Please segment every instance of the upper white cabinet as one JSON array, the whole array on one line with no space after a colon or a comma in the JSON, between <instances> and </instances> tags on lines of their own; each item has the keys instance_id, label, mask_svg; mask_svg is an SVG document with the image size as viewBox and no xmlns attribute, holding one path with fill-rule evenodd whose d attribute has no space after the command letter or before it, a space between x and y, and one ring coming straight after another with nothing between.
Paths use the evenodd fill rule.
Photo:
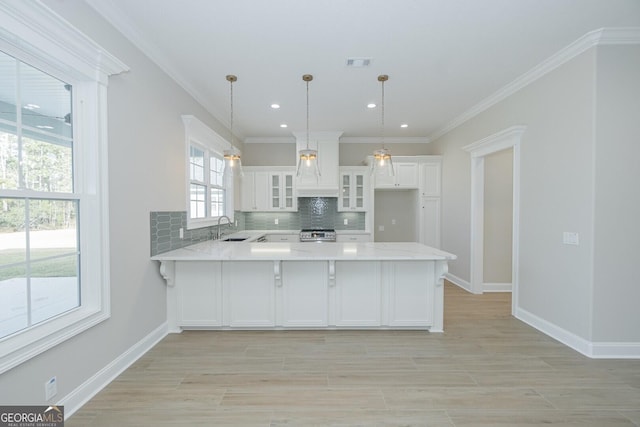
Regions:
<instances>
[{"instance_id":1,"label":"upper white cabinet","mask_svg":"<svg viewBox=\"0 0 640 427\"><path fill-rule=\"evenodd\" d=\"M395 175L379 174L374 174L374 187L377 189L415 189L419 188L419 170L417 162L393 162Z\"/></svg>"},{"instance_id":2,"label":"upper white cabinet","mask_svg":"<svg viewBox=\"0 0 640 427\"><path fill-rule=\"evenodd\" d=\"M241 180L241 204L240 209L244 211L297 211L297 199L295 193L295 169L292 167L243 167L243 173L244 175Z\"/></svg>"},{"instance_id":3,"label":"upper white cabinet","mask_svg":"<svg viewBox=\"0 0 640 427\"><path fill-rule=\"evenodd\" d=\"M422 197L440 197L441 191L441 159L439 156L421 163L420 162L419 171L421 187L420 188Z\"/></svg>"},{"instance_id":4,"label":"upper white cabinet","mask_svg":"<svg viewBox=\"0 0 640 427\"><path fill-rule=\"evenodd\" d=\"M320 173L320 177L310 176L304 176L296 177L296 192L298 197L339 197L339 138L343 132L311 132L309 135L309 148L314 149L318 151L318 166ZM304 132L298 132L293 134L296 138L296 166L298 159L298 152L302 149L307 149L307 134Z\"/></svg>"},{"instance_id":5,"label":"upper white cabinet","mask_svg":"<svg viewBox=\"0 0 640 427\"><path fill-rule=\"evenodd\" d=\"M255 170L249 167L245 167L243 170L243 175L241 178L241 200L240 211L265 211L269 210L268 191L269 179L267 171L261 170Z\"/></svg>"},{"instance_id":6,"label":"upper white cabinet","mask_svg":"<svg viewBox=\"0 0 640 427\"><path fill-rule=\"evenodd\" d=\"M297 198L294 193L295 185L294 183L295 171L290 170L288 171L277 171L269 172L269 202L270 200L269 210L278 211L297 211Z\"/></svg>"},{"instance_id":7,"label":"upper white cabinet","mask_svg":"<svg viewBox=\"0 0 640 427\"><path fill-rule=\"evenodd\" d=\"M364 212L368 210L369 178L369 171L367 167L340 167L340 195L338 199L338 211Z\"/></svg>"}]
</instances>

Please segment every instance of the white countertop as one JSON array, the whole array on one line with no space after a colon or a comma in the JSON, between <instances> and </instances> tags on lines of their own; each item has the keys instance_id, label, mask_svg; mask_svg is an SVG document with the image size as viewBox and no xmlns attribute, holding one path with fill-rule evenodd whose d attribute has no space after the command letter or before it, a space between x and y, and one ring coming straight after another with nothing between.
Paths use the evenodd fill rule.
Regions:
<instances>
[{"instance_id":1,"label":"white countertop","mask_svg":"<svg viewBox=\"0 0 640 427\"><path fill-rule=\"evenodd\" d=\"M407 242L394 242L390 243L374 242L359 243L307 242L279 242L275 243L265 242L234 242L206 241L182 248L154 256L150 259L161 261L200 261L205 260L222 261L309 260L452 260L457 259L455 255L417 243ZM238 233L242 233L251 234L247 231Z\"/></svg>"}]
</instances>

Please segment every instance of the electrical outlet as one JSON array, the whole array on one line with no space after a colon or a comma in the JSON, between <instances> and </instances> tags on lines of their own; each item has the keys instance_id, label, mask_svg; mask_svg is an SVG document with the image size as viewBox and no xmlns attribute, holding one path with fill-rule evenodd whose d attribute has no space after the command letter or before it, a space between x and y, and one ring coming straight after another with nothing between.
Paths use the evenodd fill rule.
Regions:
<instances>
[{"instance_id":1,"label":"electrical outlet","mask_svg":"<svg viewBox=\"0 0 640 427\"><path fill-rule=\"evenodd\" d=\"M344 218L344 225L348 225L348 219L346 218Z\"/></svg>"},{"instance_id":2,"label":"electrical outlet","mask_svg":"<svg viewBox=\"0 0 640 427\"><path fill-rule=\"evenodd\" d=\"M563 243L569 245L579 245L579 233L575 232L563 232Z\"/></svg>"},{"instance_id":3,"label":"electrical outlet","mask_svg":"<svg viewBox=\"0 0 640 427\"><path fill-rule=\"evenodd\" d=\"M179 237L180 239L184 239L184 230L185 229L181 228L179 230Z\"/></svg>"},{"instance_id":4,"label":"electrical outlet","mask_svg":"<svg viewBox=\"0 0 640 427\"><path fill-rule=\"evenodd\" d=\"M52 399L57 393L57 380L56 376L54 376L48 380L45 384L45 400L48 401Z\"/></svg>"},{"instance_id":5,"label":"electrical outlet","mask_svg":"<svg viewBox=\"0 0 640 427\"><path fill-rule=\"evenodd\" d=\"M391 219L391 223L392 225L396 225L396 219Z\"/></svg>"},{"instance_id":6,"label":"electrical outlet","mask_svg":"<svg viewBox=\"0 0 640 427\"><path fill-rule=\"evenodd\" d=\"M383 232L384 230L384 225L379 225L378 230L379 231Z\"/></svg>"},{"instance_id":7,"label":"electrical outlet","mask_svg":"<svg viewBox=\"0 0 640 427\"><path fill-rule=\"evenodd\" d=\"M277 225L279 224L279 219L277 218L274 219L274 224Z\"/></svg>"}]
</instances>

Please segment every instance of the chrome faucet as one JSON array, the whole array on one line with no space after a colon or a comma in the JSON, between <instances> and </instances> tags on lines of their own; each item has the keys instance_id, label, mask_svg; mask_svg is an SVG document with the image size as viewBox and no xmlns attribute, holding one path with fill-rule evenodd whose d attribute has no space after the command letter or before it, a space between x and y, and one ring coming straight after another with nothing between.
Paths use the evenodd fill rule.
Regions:
<instances>
[{"instance_id":1,"label":"chrome faucet","mask_svg":"<svg viewBox=\"0 0 640 427\"><path fill-rule=\"evenodd\" d=\"M233 226L229 217L225 215L221 215L223 216L218 217L217 228L217 234L216 239L219 240L221 236L221 220L224 218L228 219L226 224L228 224L230 229Z\"/></svg>"}]
</instances>

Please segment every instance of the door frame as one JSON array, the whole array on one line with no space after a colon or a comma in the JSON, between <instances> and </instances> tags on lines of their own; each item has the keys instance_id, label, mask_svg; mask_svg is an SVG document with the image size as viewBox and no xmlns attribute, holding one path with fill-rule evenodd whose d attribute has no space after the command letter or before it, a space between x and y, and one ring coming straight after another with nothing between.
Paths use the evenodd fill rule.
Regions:
<instances>
[{"instance_id":1,"label":"door frame","mask_svg":"<svg viewBox=\"0 0 640 427\"><path fill-rule=\"evenodd\" d=\"M470 269L470 289L472 293L479 294L483 293L484 255L484 184L485 176L484 169L486 156L509 148L513 148L513 210L512 215L513 219L512 264L512 313L514 313L518 298L519 224L520 198L520 147L522 136L526 130L526 126L521 125L510 127L461 148L471 154L471 210Z\"/></svg>"}]
</instances>

